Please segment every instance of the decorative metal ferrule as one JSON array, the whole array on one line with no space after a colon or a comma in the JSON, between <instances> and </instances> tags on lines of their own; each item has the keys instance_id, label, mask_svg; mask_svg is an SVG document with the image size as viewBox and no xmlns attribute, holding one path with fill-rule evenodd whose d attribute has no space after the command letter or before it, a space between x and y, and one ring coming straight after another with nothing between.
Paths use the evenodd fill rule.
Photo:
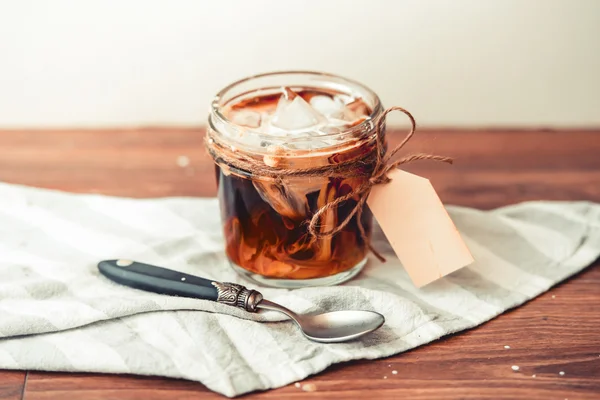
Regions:
<instances>
[{"instance_id":1,"label":"decorative metal ferrule","mask_svg":"<svg viewBox=\"0 0 600 400\"><path fill-rule=\"evenodd\" d=\"M257 305L264 299L261 293L257 291L249 289L241 285L227 282L211 282L212 285L217 288L218 295L217 302L228 305L238 307L250 312L255 312L257 309Z\"/></svg>"}]
</instances>

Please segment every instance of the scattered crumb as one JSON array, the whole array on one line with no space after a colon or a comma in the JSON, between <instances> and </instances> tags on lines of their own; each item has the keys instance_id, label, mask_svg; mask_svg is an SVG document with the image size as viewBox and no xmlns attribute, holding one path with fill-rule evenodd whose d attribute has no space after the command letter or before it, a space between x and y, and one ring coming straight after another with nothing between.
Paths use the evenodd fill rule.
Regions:
<instances>
[{"instance_id":1,"label":"scattered crumb","mask_svg":"<svg viewBox=\"0 0 600 400\"><path fill-rule=\"evenodd\" d=\"M383 379L387 379L387 376L384 376Z\"/></svg>"},{"instance_id":2,"label":"scattered crumb","mask_svg":"<svg viewBox=\"0 0 600 400\"><path fill-rule=\"evenodd\" d=\"M297 388L300 388L301 386L302 385L298 382L297 382L293 385Z\"/></svg>"},{"instance_id":3,"label":"scattered crumb","mask_svg":"<svg viewBox=\"0 0 600 400\"><path fill-rule=\"evenodd\" d=\"M565 374L565 372L564 371L560 371L559 374L559 375L564 376Z\"/></svg>"},{"instance_id":4,"label":"scattered crumb","mask_svg":"<svg viewBox=\"0 0 600 400\"><path fill-rule=\"evenodd\" d=\"M310 383L302 385L302 390L308 392L313 392L317 390L317 388L315 384Z\"/></svg>"},{"instance_id":5,"label":"scattered crumb","mask_svg":"<svg viewBox=\"0 0 600 400\"><path fill-rule=\"evenodd\" d=\"M391 364L388 364L388 367L391 367Z\"/></svg>"},{"instance_id":6,"label":"scattered crumb","mask_svg":"<svg viewBox=\"0 0 600 400\"><path fill-rule=\"evenodd\" d=\"M180 155L179 157L178 155L176 162L178 166L183 168L188 166L190 163L190 161L188 157L184 155Z\"/></svg>"},{"instance_id":7,"label":"scattered crumb","mask_svg":"<svg viewBox=\"0 0 600 400\"><path fill-rule=\"evenodd\" d=\"M393 369L392 374L396 375L398 373L395 369L394 371Z\"/></svg>"},{"instance_id":8,"label":"scattered crumb","mask_svg":"<svg viewBox=\"0 0 600 400\"><path fill-rule=\"evenodd\" d=\"M553 300L554 299L557 297L554 295L551 296Z\"/></svg>"},{"instance_id":9,"label":"scattered crumb","mask_svg":"<svg viewBox=\"0 0 600 400\"><path fill-rule=\"evenodd\" d=\"M536 378L536 374L534 374L533 373L532 378Z\"/></svg>"},{"instance_id":10,"label":"scattered crumb","mask_svg":"<svg viewBox=\"0 0 600 400\"><path fill-rule=\"evenodd\" d=\"M505 345L504 348L506 349L510 349L510 346L509 345Z\"/></svg>"},{"instance_id":11,"label":"scattered crumb","mask_svg":"<svg viewBox=\"0 0 600 400\"><path fill-rule=\"evenodd\" d=\"M511 367L513 371L517 371L519 370L519 366L515 365L514 365Z\"/></svg>"}]
</instances>

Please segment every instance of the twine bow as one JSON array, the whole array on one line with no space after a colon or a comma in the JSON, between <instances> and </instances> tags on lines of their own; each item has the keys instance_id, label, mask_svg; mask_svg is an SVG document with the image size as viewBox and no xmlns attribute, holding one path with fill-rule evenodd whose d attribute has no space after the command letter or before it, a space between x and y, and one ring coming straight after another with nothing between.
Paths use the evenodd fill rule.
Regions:
<instances>
[{"instance_id":1,"label":"twine bow","mask_svg":"<svg viewBox=\"0 0 600 400\"><path fill-rule=\"evenodd\" d=\"M346 195L341 196L321 207L318 211L314 213L308 225L308 232L313 238L318 239L330 237L338 233L346 227L355 215L362 239L366 243L370 250L380 261L385 262L385 258L372 246L361 222L361 218L364 207L371 190L375 185L388 183L392 180L387 175L390 171L403 164L419 160L434 160L452 164L453 158L421 153L412 155L393 161L391 160L396 154L412 137L416 130L416 122L412 114L402 107L395 106L386 109L376 121L376 154L375 165L368 180ZM411 129L401 143L387 153L384 143L384 126L387 115L393 111L401 111L410 119ZM319 232L319 220L325 212L354 197L360 198L356 205L343 221L329 231Z\"/></svg>"}]
</instances>

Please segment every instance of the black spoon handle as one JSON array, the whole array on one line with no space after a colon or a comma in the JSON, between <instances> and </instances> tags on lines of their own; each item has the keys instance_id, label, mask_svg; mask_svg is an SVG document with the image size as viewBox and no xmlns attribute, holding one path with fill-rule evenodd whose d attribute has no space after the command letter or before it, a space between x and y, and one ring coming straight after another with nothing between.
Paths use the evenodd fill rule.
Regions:
<instances>
[{"instance_id":1,"label":"black spoon handle","mask_svg":"<svg viewBox=\"0 0 600 400\"><path fill-rule=\"evenodd\" d=\"M236 306L252 312L256 311L256 307L264 297L258 292L234 283L222 283L160 267L128 260L106 260L98 263L98 269L104 276L117 283L134 288L161 294L195 298L215 301L232 306Z\"/></svg>"}]
</instances>

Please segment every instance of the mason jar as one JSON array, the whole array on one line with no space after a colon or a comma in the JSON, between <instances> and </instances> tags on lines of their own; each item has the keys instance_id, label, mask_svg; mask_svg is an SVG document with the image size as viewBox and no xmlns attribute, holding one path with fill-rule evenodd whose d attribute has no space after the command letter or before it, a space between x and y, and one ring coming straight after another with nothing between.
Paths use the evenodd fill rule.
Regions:
<instances>
[{"instance_id":1,"label":"mason jar","mask_svg":"<svg viewBox=\"0 0 600 400\"><path fill-rule=\"evenodd\" d=\"M361 196L352 194L367 181L374 166L376 154L376 123L383 110L377 95L362 84L342 77L324 73L303 71L265 73L240 80L222 89L212 101L208 122L207 147L216 164L216 175L226 254L234 270L253 281L266 286L293 288L338 284L351 278L361 270L366 262L372 226L372 215L366 206L356 209ZM331 206L342 195L346 200Z\"/></svg>"}]
</instances>

